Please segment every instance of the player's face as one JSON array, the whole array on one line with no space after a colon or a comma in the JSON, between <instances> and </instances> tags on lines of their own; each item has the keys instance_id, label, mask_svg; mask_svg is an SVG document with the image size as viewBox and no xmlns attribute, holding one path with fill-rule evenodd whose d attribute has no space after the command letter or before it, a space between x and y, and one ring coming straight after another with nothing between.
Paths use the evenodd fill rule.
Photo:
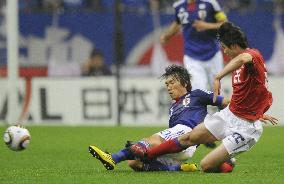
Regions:
<instances>
[{"instance_id":1,"label":"player's face","mask_svg":"<svg viewBox=\"0 0 284 184\"><path fill-rule=\"evenodd\" d=\"M175 100L183 96L187 93L186 87L182 86L180 82L177 78L173 76L170 76L166 78L165 84L167 88L169 94L172 99Z\"/></svg>"},{"instance_id":2,"label":"player's face","mask_svg":"<svg viewBox=\"0 0 284 184\"><path fill-rule=\"evenodd\" d=\"M223 43L221 43L221 46L225 54L232 58L233 58L238 55L235 50L235 47L234 46L228 47Z\"/></svg>"}]
</instances>

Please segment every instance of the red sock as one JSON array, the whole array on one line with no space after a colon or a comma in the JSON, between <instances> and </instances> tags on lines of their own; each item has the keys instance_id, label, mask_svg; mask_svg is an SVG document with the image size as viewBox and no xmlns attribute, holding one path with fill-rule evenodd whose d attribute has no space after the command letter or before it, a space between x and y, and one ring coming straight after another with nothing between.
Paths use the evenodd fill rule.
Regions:
<instances>
[{"instance_id":1,"label":"red sock","mask_svg":"<svg viewBox=\"0 0 284 184\"><path fill-rule=\"evenodd\" d=\"M228 173L232 172L233 168L233 166L232 166L226 162L222 163L224 164L221 164L220 168L220 172L223 173Z\"/></svg>"},{"instance_id":2,"label":"red sock","mask_svg":"<svg viewBox=\"0 0 284 184\"><path fill-rule=\"evenodd\" d=\"M147 158L152 159L161 155L172 153L177 153L185 149L180 145L180 144L177 139L174 139L166 141L158 146L156 146L152 148L148 149L147 154Z\"/></svg>"}]
</instances>

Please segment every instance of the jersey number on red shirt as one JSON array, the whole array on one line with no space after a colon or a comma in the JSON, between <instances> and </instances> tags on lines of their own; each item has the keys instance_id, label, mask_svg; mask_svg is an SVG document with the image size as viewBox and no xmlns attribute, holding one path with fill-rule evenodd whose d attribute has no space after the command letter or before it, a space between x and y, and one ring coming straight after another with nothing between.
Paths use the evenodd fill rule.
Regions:
<instances>
[{"instance_id":1,"label":"jersey number on red shirt","mask_svg":"<svg viewBox=\"0 0 284 184\"><path fill-rule=\"evenodd\" d=\"M241 69L237 69L239 70L236 70L236 73L233 78L234 79L233 82L236 83L240 83L241 82L240 77Z\"/></svg>"}]
</instances>

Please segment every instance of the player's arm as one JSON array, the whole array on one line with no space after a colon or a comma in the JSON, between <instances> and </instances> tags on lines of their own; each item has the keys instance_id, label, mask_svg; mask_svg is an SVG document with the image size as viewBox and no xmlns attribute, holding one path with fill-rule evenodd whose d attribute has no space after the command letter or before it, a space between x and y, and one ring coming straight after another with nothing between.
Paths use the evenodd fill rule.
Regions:
<instances>
[{"instance_id":1,"label":"player's arm","mask_svg":"<svg viewBox=\"0 0 284 184\"><path fill-rule=\"evenodd\" d=\"M163 44L169 41L169 40L173 35L177 34L180 30L181 25L176 21L173 21L166 31L161 35L160 40L162 44L163 42Z\"/></svg>"},{"instance_id":2,"label":"player's arm","mask_svg":"<svg viewBox=\"0 0 284 184\"><path fill-rule=\"evenodd\" d=\"M224 108L228 106L230 102L230 98L224 97L222 101L221 106Z\"/></svg>"},{"instance_id":3,"label":"player's arm","mask_svg":"<svg viewBox=\"0 0 284 184\"><path fill-rule=\"evenodd\" d=\"M218 95L217 98L216 102L213 102L213 106L218 106L219 109L223 109L228 106L230 102L230 98L225 97ZM211 97L211 101L213 101L212 98L214 97Z\"/></svg>"},{"instance_id":4,"label":"player's arm","mask_svg":"<svg viewBox=\"0 0 284 184\"><path fill-rule=\"evenodd\" d=\"M220 80L225 76L240 68L242 65L252 63L252 57L250 54L246 53L242 53L231 60L219 73L215 76L213 86L214 84L214 98L213 100L215 103L217 95L220 94L220 89L221 85L220 84ZM233 45L232 47L234 47Z\"/></svg>"},{"instance_id":5,"label":"player's arm","mask_svg":"<svg viewBox=\"0 0 284 184\"><path fill-rule=\"evenodd\" d=\"M216 100L217 101L213 102L213 98L214 96L212 91L208 91L203 89L196 89L198 90L194 90L195 95L198 95L200 98L200 100L203 104L208 105L217 106L221 109L225 108L226 107L227 107L230 102L230 98L224 97L220 95L218 95Z\"/></svg>"},{"instance_id":6,"label":"player's arm","mask_svg":"<svg viewBox=\"0 0 284 184\"><path fill-rule=\"evenodd\" d=\"M252 56L250 54L246 53L241 53L243 54L240 54L231 60L215 77L215 80L220 80L225 76L240 68L241 66L245 64L252 63ZM233 45L232 47L234 47Z\"/></svg>"},{"instance_id":7,"label":"player's arm","mask_svg":"<svg viewBox=\"0 0 284 184\"><path fill-rule=\"evenodd\" d=\"M207 22L200 20L195 20L193 24L191 25L198 31L213 30L217 30L223 23L227 21L227 17L224 12L220 11L218 12L216 12L215 15L216 22L212 23L213 22Z\"/></svg>"}]
</instances>

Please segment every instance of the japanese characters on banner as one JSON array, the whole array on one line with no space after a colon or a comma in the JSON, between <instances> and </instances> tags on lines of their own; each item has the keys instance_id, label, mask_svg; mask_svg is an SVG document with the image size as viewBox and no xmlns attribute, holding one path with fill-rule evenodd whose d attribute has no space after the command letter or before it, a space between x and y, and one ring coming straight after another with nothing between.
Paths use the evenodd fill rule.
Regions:
<instances>
[{"instance_id":1,"label":"japanese characters on banner","mask_svg":"<svg viewBox=\"0 0 284 184\"><path fill-rule=\"evenodd\" d=\"M122 87L120 96L118 96L116 85L116 79L112 77L85 78L34 78L32 82L32 91L27 123L34 124L56 124L79 125L94 125L113 126L117 124L117 117L118 113L117 108L119 103L121 110L121 124L127 126L154 126L158 125L167 126L168 120L168 109L171 101L162 81L154 77L124 78L121 83ZM283 114L281 110L284 103L284 86L278 84L284 84L284 78L270 77L270 89L273 93L274 101L272 106L268 113L279 118L281 124L281 117ZM5 92L6 80L0 80L0 84L3 88L0 92L0 121L5 120L7 113L7 93ZM24 102L24 80L20 80L19 106L23 106ZM224 90L223 95L228 96L231 92L230 79L222 81Z\"/></svg>"}]
</instances>

